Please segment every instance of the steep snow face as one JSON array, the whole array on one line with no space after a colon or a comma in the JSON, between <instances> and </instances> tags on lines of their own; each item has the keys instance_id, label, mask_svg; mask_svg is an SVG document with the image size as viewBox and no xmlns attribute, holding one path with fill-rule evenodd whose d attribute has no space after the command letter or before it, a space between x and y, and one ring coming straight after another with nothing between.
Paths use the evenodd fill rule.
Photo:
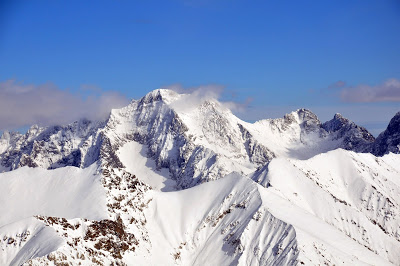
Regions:
<instances>
[{"instance_id":1,"label":"steep snow face","mask_svg":"<svg viewBox=\"0 0 400 266\"><path fill-rule=\"evenodd\" d=\"M233 174L219 180L178 192L168 193L155 192L146 214L149 220L149 238L153 244L149 255L127 257L131 262L139 264L164 264L201 265L213 263L217 265L260 265L333 264L358 265L370 263L381 265L389 265L390 263L350 238L343 232L297 206L292 202L278 195L277 191L259 186L250 180L235 174Z\"/></svg>"},{"instance_id":2,"label":"steep snow face","mask_svg":"<svg viewBox=\"0 0 400 266\"><path fill-rule=\"evenodd\" d=\"M325 222L314 215L301 208L297 207L295 203L282 197L279 192L273 189L267 189L259 187L260 194L263 201L269 212L276 217L292 225L296 232L296 238L298 245L299 253L297 265L389 265L393 265L364 246L350 238L346 233Z\"/></svg>"},{"instance_id":3,"label":"steep snow face","mask_svg":"<svg viewBox=\"0 0 400 266\"><path fill-rule=\"evenodd\" d=\"M170 178L170 174L167 168L157 169L155 162L151 159L146 157L148 151L146 146L140 144L134 141L132 141L123 145L118 151L118 155L122 163L126 168L127 171L136 175L140 180L149 185L154 189L158 191L171 191L175 190L176 186L176 182Z\"/></svg>"},{"instance_id":4,"label":"steep snow face","mask_svg":"<svg viewBox=\"0 0 400 266\"><path fill-rule=\"evenodd\" d=\"M379 158L369 154L359 154L338 149L328 153L319 155L306 161L282 158L274 160L269 164L268 170L264 169L252 176L253 180L258 181L296 205L335 227L363 246L364 246L393 263L399 262L400 238L400 168L398 164L394 166L393 162L400 162L400 155L392 154Z\"/></svg>"},{"instance_id":5,"label":"steep snow face","mask_svg":"<svg viewBox=\"0 0 400 266\"><path fill-rule=\"evenodd\" d=\"M16 266L24 264L27 261L33 258L45 256L50 253L58 249L64 242L63 238L58 236L56 232L34 218L29 218L4 226L0 226L0 265L9 265Z\"/></svg>"},{"instance_id":6,"label":"steep snow face","mask_svg":"<svg viewBox=\"0 0 400 266\"><path fill-rule=\"evenodd\" d=\"M132 263L161 265L159 264L203 265L212 263L216 265L228 265L233 264L250 265L295 264L298 254L295 230L291 226L271 215L262 205L262 201L255 184L244 178L237 175L231 175L220 180L201 185L187 190L169 193L155 192L152 200L146 212L149 222L148 226L150 239L153 244L148 256L131 256Z\"/></svg>"}]
</instances>

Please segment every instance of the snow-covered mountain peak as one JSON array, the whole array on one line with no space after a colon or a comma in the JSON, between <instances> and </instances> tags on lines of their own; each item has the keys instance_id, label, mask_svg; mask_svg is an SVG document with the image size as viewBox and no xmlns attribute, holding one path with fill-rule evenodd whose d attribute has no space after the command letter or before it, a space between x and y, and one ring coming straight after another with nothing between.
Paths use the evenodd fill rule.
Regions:
<instances>
[{"instance_id":1,"label":"snow-covered mountain peak","mask_svg":"<svg viewBox=\"0 0 400 266\"><path fill-rule=\"evenodd\" d=\"M266 119L260 120L255 122L254 125L269 125L279 131L285 131L291 128L302 128L307 130L307 132L311 131L319 127L321 123L316 114L309 110L304 108L301 108L287 114L285 114L283 118L270 119Z\"/></svg>"},{"instance_id":2,"label":"snow-covered mountain peak","mask_svg":"<svg viewBox=\"0 0 400 266\"><path fill-rule=\"evenodd\" d=\"M180 94L172 90L168 89L157 89L148 93L143 97L139 100L140 104L150 104L154 102L162 101L168 104L170 104L179 98ZM135 102L137 101L133 101L131 104Z\"/></svg>"},{"instance_id":3,"label":"snow-covered mountain peak","mask_svg":"<svg viewBox=\"0 0 400 266\"><path fill-rule=\"evenodd\" d=\"M306 131L306 133L314 132L319 130L321 123L316 114L315 114L311 111L307 109L301 108L289 114L284 116L285 122L290 123L288 124L292 123L294 117L297 124L299 124L302 129Z\"/></svg>"},{"instance_id":4,"label":"snow-covered mountain peak","mask_svg":"<svg viewBox=\"0 0 400 266\"><path fill-rule=\"evenodd\" d=\"M41 127L40 129L39 125L35 125L37 124L33 125L27 130L29 131L27 131L29 135L34 135L36 134L40 131Z\"/></svg>"},{"instance_id":5,"label":"snow-covered mountain peak","mask_svg":"<svg viewBox=\"0 0 400 266\"><path fill-rule=\"evenodd\" d=\"M9 141L13 136L20 134L21 133L11 131L5 130L0 137L0 142L1 140L5 141Z\"/></svg>"},{"instance_id":6,"label":"snow-covered mountain peak","mask_svg":"<svg viewBox=\"0 0 400 266\"><path fill-rule=\"evenodd\" d=\"M336 113L332 119L328 121L323 124L324 129L328 131L329 132L333 132L339 130L346 124L351 123L348 119L342 116L341 114L337 113Z\"/></svg>"},{"instance_id":7,"label":"snow-covered mountain peak","mask_svg":"<svg viewBox=\"0 0 400 266\"><path fill-rule=\"evenodd\" d=\"M320 122L316 114L314 114L311 110L303 108L300 108L293 112L292 113L292 114L296 114L298 118L299 123L305 122L308 121L312 121L316 123L320 123Z\"/></svg>"},{"instance_id":8,"label":"snow-covered mountain peak","mask_svg":"<svg viewBox=\"0 0 400 266\"><path fill-rule=\"evenodd\" d=\"M372 134L368 132L368 130L363 127L357 125L353 122L339 114L335 114L333 118L327 122L323 123L321 127L329 133L335 139L341 139L343 140L341 148L352 150L360 152L365 152L369 151L372 144L375 140Z\"/></svg>"}]
</instances>

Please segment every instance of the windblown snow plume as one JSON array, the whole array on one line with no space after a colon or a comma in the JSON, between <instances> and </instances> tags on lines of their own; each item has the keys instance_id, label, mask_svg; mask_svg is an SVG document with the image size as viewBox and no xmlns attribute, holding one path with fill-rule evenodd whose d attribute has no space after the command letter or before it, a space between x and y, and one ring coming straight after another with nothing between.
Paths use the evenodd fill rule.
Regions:
<instances>
[{"instance_id":1,"label":"windblown snow plume","mask_svg":"<svg viewBox=\"0 0 400 266\"><path fill-rule=\"evenodd\" d=\"M394 116L387 129L376 139L365 129L339 114L323 124L311 110L299 109L277 119L265 119L250 124L237 118L226 104L218 101L215 94L205 91L182 92L160 88L120 109L113 109L106 120L82 119L64 126L32 127L24 134L5 131L0 141L0 265L11 265L263 265L400 265L400 137L400 113Z\"/></svg>"}]
</instances>

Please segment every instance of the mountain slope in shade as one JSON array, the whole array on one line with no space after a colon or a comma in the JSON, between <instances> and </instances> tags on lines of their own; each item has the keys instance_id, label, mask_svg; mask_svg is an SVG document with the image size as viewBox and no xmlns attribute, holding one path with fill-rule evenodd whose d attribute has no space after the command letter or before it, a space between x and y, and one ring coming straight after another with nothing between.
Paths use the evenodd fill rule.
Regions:
<instances>
[{"instance_id":1,"label":"mountain slope in shade","mask_svg":"<svg viewBox=\"0 0 400 266\"><path fill-rule=\"evenodd\" d=\"M395 153L400 153L400 112L398 112L391 120L386 130L379 135L376 140L374 144L371 152L378 156L381 156L390 152Z\"/></svg>"},{"instance_id":2,"label":"mountain slope in shade","mask_svg":"<svg viewBox=\"0 0 400 266\"><path fill-rule=\"evenodd\" d=\"M199 98L192 94L179 94L170 90L156 90L120 109L113 110L107 120L102 122L79 121L70 125L44 128L34 126L25 135L5 132L0 140L1 187L0 201L6 215L0 221L0 243L2 264L20 265L23 261L31 265L66 263L89 265L131 264L184 265L225 264L255 265L336 264L356 265L367 264L382 265L399 264L400 258L396 251L400 249L399 201L400 183L399 154L389 154L382 157L352 152L375 152L378 143L394 144L396 135L395 122L391 122L386 133L375 140L366 130L337 114L331 121L322 124L310 110L300 109L280 119L265 119L252 124L238 119L225 105L212 98Z\"/></svg>"},{"instance_id":3,"label":"mountain slope in shade","mask_svg":"<svg viewBox=\"0 0 400 266\"><path fill-rule=\"evenodd\" d=\"M374 142L374 138L366 129L355 124L354 122L350 121L339 114L335 114L334 118L332 120L325 122L322 126L326 131L334 135L334 139L342 139L342 143L340 147L347 150L352 150L358 152L364 152L368 151L370 144Z\"/></svg>"}]
</instances>

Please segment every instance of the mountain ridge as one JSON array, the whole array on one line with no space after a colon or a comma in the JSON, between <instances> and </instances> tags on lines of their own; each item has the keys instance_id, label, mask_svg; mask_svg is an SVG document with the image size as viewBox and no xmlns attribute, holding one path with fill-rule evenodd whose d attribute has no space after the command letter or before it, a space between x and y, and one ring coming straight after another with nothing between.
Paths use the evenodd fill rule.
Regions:
<instances>
[{"instance_id":1,"label":"mountain ridge","mask_svg":"<svg viewBox=\"0 0 400 266\"><path fill-rule=\"evenodd\" d=\"M86 163L84 157L79 153L85 153L84 147L91 139L95 138L95 131L102 127L105 127L111 116L104 122L94 122L84 119L65 126L58 126L40 127L36 125L32 126L26 134L4 131L0 138L1 164L4 170L11 170L23 165L39 166L34 159L40 151L41 147L41 142L48 142L58 134L60 139L72 142L78 139L82 143L62 143L52 151L52 146L46 147L48 152L59 153L60 161L59 166L69 165L81 167L81 162L83 167L90 165L93 161ZM342 139L342 143L338 147L359 152L370 152L376 155L381 156L389 151L399 152L399 149L387 147L378 147L386 144L383 135L376 142L374 137L364 128L345 118L339 114L335 114L334 119L321 123L317 116L309 110L305 109L299 109L286 115L281 119L263 119L250 124L235 117L237 123L245 138L251 133L246 127L246 125L256 125L268 121L272 127L276 127L280 131L284 131L289 128L291 124L296 123L300 125L301 129L305 131L305 135L311 132L317 133L323 137L331 134L333 140L337 140ZM174 91L157 89L151 92L137 101L133 100L128 106L135 104L139 109L143 109L147 105L157 102L163 102L168 106L172 105L171 111L175 116L180 117L176 111L177 102L187 94L179 94ZM220 105L217 101L213 100L213 104L206 99L200 107L205 113L208 107L211 113L213 109L215 118L224 120L224 116L220 116L221 110ZM58 164L53 162L43 165L43 167L50 168L56 168ZM400 124L398 120L394 120L395 116L388 128L394 127ZM395 130L387 130L381 134L387 135L395 133ZM150 121L138 121L143 118L139 117L135 118L139 123L146 123ZM219 110L215 111L218 104ZM228 112L233 118L233 113ZM183 130L188 126L184 125ZM397 136L397 146L399 141ZM272 156L272 150L269 155Z\"/></svg>"}]
</instances>

